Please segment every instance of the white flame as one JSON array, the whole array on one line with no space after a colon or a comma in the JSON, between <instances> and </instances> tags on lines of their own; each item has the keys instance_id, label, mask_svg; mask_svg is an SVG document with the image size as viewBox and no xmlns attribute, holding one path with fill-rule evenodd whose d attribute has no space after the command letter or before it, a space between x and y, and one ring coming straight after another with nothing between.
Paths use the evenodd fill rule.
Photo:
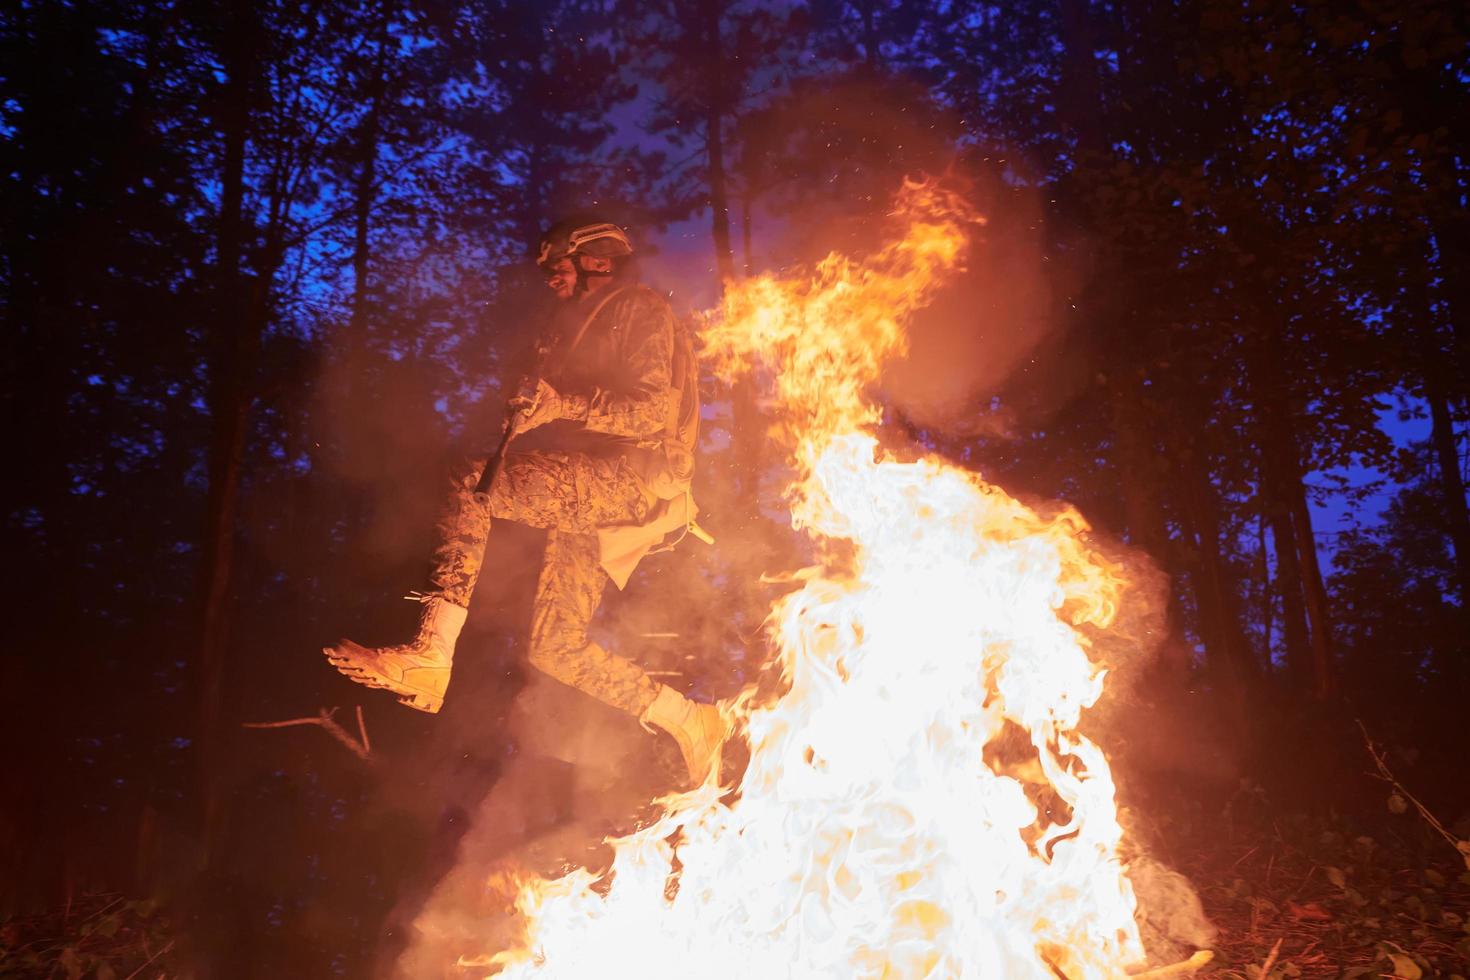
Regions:
<instances>
[{"instance_id":1,"label":"white flame","mask_svg":"<svg viewBox=\"0 0 1470 980\"><path fill-rule=\"evenodd\" d=\"M906 234L864 263L831 256L810 279L760 278L735 289L705 336L715 362L728 370L758 352L772 363L798 477L790 490L794 523L814 539L822 558L772 610L771 629L787 685L776 701L761 704L750 690L737 702L752 756L735 800L727 805L713 786L669 799L661 821L617 842L610 880L585 871L525 885L519 903L528 923L526 947L500 957L506 976L777 977L1112 977L1142 960L1133 896L1117 854L1120 837L1110 770L1100 749L1075 731L1082 711L1100 696L1103 680L1072 623L1108 621L1115 583L1077 541L1086 524L1073 512L1046 521L978 476L933 458L904 463L886 456L869 430L877 412L862 394L887 356L903 348L902 321L960 261L968 216L961 205L927 187L910 187L900 204Z\"/></svg>"}]
</instances>

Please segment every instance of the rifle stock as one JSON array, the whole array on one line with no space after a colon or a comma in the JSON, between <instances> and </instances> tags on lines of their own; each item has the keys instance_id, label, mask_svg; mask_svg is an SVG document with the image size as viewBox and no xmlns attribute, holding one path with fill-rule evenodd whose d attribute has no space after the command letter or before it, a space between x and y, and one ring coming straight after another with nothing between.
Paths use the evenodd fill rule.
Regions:
<instances>
[{"instance_id":1,"label":"rifle stock","mask_svg":"<svg viewBox=\"0 0 1470 980\"><path fill-rule=\"evenodd\" d=\"M474 492L478 494L490 494L517 430L516 421L517 409L512 406L509 410L501 439L493 454L488 458Z\"/></svg>"}]
</instances>

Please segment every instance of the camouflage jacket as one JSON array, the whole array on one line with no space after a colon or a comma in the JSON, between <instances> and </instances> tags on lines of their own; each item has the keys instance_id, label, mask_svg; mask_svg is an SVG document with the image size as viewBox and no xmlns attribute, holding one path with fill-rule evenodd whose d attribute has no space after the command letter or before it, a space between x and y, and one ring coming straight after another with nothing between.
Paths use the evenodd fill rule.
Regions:
<instances>
[{"instance_id":1,"label":"camouflage jacket","mask_svg":"<svg viewBox=\"0 0 1470 980\"><path fill-rule=\"evenodd\" d=\"M588 297L561 322L546 359L546 379L563 398L565 418L531 432L531 436L544 431L549 444L561 450L616 454L627 460L646 491L664 481L657 475L667 466L661 444L678 409L673 381L675 323L672 309L663 297L645 286L629 284L610 297ZM624 587L637 564L663 538L694 519L697 509L687 490L670 499L654 499L642 523L598 528L600 563L619 590Z\"/></svg>"},{"instance_id":2,"label":"camouflage jacket","mask_svg":"<svg viewBox=\"0 0 1470 980\"><path fill-rule=\"evenodd\" d=\"M610 298L596 294L581 301L552 327L552 336L546 338L543 376L563 399L564 417L529 434L526 441L547 448L603 455L636 455L636 450L656 448L665 433L672 395L671 380L675 325L672 309L663 297L644 285L609 286L618 292Z\"/></svg>"}]
</instances>

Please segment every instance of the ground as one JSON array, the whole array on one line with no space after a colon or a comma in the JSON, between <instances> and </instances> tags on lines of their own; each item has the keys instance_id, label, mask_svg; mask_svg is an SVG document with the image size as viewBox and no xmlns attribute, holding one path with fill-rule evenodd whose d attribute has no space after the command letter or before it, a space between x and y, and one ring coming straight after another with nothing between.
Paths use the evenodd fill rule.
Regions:
<instances>
[{"instance_id":1,"label":"ground","mask_svg":"<svg viewBox=\"0 0 1470 980\"><path fill-rule=\"evenodd\" d=\"M184 968L172 922L151 900L132 900L122 895L102 893L81 896L45 913L10 918L0 929L0 977L95 978L99 980L120 980L179 976Z\"/></svg>"},{"instance_id":2,"label":"ground","mask_svg":"<svg viewBox=\"0 0 1470 980\"><path fill-rule=\"evenodd\" d=\"M1410 814L1386 818L1369 834L1365 824L1341 818L1272 814L1263 807L1243 818L1237 813L1186 828L1167 855L1198 887L1207 912L1220 928L1216 959L1204 973L1208 976L1270 980L1278 978L1470 977L1470 873L1453 849ZM183 975L183 941L175 936L171 919L151 903L111 894L86 895L46 913L10 919L0 930L0 977L157 978Z\"/></svg>"},{"instance_id":3,"label":"ground","mask_svg":"<svg viewBox=\"0 0 1470 980\"><path fill-rule=\"evenodd\" d=\"M1212 975L1265 980L1272 978L1439 977L1470 976L1470 872L1454 849L1409 814L1379 823L1370 833L1365 825L1334 817L1273 816L1263 811L1243 830L1223 831L1224 839L1199 838L1176 852L1181 869L1196 883L1207 912L1221 930Z\"/></svg>"}]
</instances>

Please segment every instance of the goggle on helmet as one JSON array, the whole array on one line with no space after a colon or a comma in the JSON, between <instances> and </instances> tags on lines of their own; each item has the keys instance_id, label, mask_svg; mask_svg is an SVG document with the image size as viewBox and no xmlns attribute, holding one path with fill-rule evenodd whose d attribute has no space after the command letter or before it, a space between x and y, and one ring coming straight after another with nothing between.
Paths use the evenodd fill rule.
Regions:
<instances>
[{"instance_id":1,"label":"goggle on helmet","mask_svg":"<svg viewBox=\"0 0 1470 980\"><path fill-rule=\"evenodd\" d=\"M561 224L552 227L540 240L536 264L544 269L564 258L586 255L601 258L627 257L633 254L632 244L623 229L612 223L602 222L567 227Z\"/></svg>"}]
</instances>

